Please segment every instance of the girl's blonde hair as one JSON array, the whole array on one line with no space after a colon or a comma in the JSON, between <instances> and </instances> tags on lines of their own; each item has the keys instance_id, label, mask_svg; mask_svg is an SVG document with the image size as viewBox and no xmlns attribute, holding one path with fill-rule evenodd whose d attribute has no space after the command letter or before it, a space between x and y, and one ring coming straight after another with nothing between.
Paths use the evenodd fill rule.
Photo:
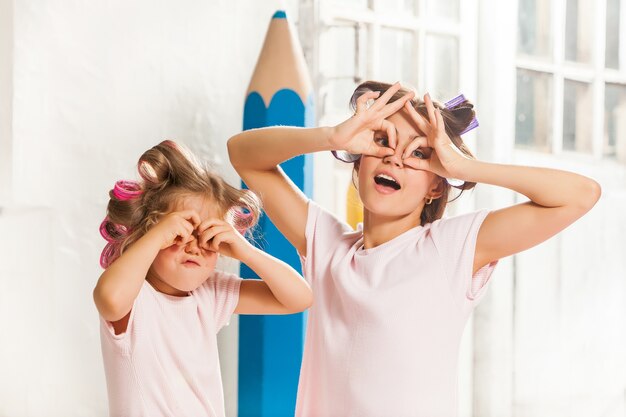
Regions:
<instances>
[{"instance_id":1,"label":"girl's blonde hair","mask_svg":"<svg viewBox=\"0 0 626 417\"><path fill-rule=\"evenodd\" d=\"M220 214L238 230L243 233L256 225L261 211L261 202L251 190L240 190L226 183L224 179L208 167L200 164L188 150L171 140L166 140L146 151L139 159L137 166L141 181L118 181L109 194L110 199L107 208L107 215L100 228L101 234L109 242L102 253L100 263L105 269L131 245L145 234L158 222L160 218L171 210L178 199L183 196L194 195L205 196L218 206Z\"/></svg>"},{"instance_id":2,"label":"girl's blonde hair","mask_svg":"<svg viewBox=\"0 0 626 417\"><path fill-rule=\"evenodd\" d=\"M450 109L437 102L433 103L435 107L441 110L446 132L455 146L468 158L476 159L464 142L460 135L470 124L475 117L475 112L472 103L466 100ZM432 200L431 204L425 205L421 215L421 225L433 222L443 216L448 200L449 195L452 187L459 189L461 193L451 201L456 200L464 190L472 189L476 184L472 182L464 182L460 185L452 185L444 178L439 177L443 182L443 191L440 197ZM355 90L350 100L350 109L356 111L358 97L369 91L378 91L382 96L393 84L374 81L366 81L359 85ZM428 112L424 101L416 96L410 102L417 112L428 120ZM390 98L389 103L396 101L411 91L403 86ZM354 162L354 170L358 172L360 160Z\"/></svg>"}]
</instances>

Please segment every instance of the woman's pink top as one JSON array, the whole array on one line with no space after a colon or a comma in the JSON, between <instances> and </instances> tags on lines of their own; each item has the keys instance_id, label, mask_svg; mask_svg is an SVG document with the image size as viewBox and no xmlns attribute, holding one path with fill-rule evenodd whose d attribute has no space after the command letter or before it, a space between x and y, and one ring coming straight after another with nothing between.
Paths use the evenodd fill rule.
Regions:
<instances>
[{"instance_id":1,"label":"woman's pink top","mask_svg":"<svg viewBox=\"0 0 626 417\"><path fill-rule=\"evenodd\" d=\"M110 323L101 318L101 342L108 392L110 416L115 417L205 416L221 417L225 415L222 383L218 355L216 334L229 320L238 302L241 279L235 275L216 271L201 286L185 297L168 296L155 290L148 282L144 283L134 303L126 332L116 336Z\"/></svg>"},{"instance_id":2,"label":"woman's pink top","mask_svg":"<svg viewBox=\"0 0 626 417\"><path fill-rule=\"evenodd\" d=\"M362 230L355 231L313 202L309 202L306 230L306 258L302 257L304 275L314 290L314 303L309 312L304 354L297 399L296 416L301 417L452 417L457 415L457 375L459 347L464 327L471 313L485 292L487 282L497 262L487 265L472 275L475 244L478 231L489 211L474 212L416 227L377 247L364 250Z\"/></svg>"}]
</instances>

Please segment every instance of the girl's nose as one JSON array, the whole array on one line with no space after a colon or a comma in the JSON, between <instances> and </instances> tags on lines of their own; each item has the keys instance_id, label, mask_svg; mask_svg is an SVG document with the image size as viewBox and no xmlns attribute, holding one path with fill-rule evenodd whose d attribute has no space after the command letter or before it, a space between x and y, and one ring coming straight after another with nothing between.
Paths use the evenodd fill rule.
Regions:
<instances>
[{"instance_id":1,"label":"girl's nose","mask_svg":"<svg viewBox=\"0 0 626 417\"><path fill-rule=\"evenodd\" d=\"M199 243L198 239L194 237L194 238L185 245L185 252L191 254L196 255L200 254L200 250Z\"/></svg>"}]
</instances>

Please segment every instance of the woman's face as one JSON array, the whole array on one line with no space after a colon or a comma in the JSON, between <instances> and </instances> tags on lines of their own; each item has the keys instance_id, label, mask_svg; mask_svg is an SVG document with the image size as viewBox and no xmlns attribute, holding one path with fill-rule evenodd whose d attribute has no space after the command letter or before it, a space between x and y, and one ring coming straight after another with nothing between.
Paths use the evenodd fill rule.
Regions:
<instances>
[{"instance_id":1,"label":"woman's face","mask_svg":"<svg viewBox=\"0 0 626 417\"><path fill-rule=\"evenodd\" d=\"M405 111L401 110L386 119L395 125L397 133L397 145L394 155L381 158L373 156L362 156L358 172L358 181L359 195L367 212L380 216L395 218L413 215L418 222L426 198L434 192L441 179L435 174L428 171L411 168L403 163L402 155L407 145L416 138L423 135L412 122ZM415 158L428 159L433 151L428 145L425 137L418 139L423 143L407 158ZM388 146L386 132L377 132L375 136L376 143L380 146Z\"/></svg>"}]
</instances>

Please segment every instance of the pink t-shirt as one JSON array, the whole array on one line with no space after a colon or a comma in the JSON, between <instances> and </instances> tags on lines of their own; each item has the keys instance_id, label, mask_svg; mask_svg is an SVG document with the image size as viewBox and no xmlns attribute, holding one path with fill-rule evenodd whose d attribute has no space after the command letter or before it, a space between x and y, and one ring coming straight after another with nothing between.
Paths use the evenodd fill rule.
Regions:
<instances>
[{"instance_id":1,"label":"pink t-shirt","mask_svg":"<svg viewBox=\"0 0 626 417\"><path fill-rule=\"evenodd\" d=\"M306 228L307 256L302 259L305 278L313 288L315 302L309 312L304 354L297 399L296 417L452 417L457 415L457 371L459 346L466 320L485 292L487 282L497 262L485 266L472 277L474 251L478 230L489 211L481 211L441 220L414 228L375 248L364 249L362 230L356 231L310 201ZM472 290L472 279L483 284Z\"/></svg>"},{"instance_id":2,"label":"pink t-shirt","mask_svg":"<svg viewBox=\"0 0 626 417\"><path fill-rule=\"evenodd\" d=\"M241 279L235 275L216 271L201 286L185 297L168 296L155 290L148 282L144 283L134 303L126 332L116 336L110 323L101 318L101 342L108 392L110 417L143 417L178 416L193 417L200 416L221 417L225 415L222 383L218 355L216 334L229 320L238 302Z\"/></svg>"}]
</instances>

